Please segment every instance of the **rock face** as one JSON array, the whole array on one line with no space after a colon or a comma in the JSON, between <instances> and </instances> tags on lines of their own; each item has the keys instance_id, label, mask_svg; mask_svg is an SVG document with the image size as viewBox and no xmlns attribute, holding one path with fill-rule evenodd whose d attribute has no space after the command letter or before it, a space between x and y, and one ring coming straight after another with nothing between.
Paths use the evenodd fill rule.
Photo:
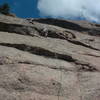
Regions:
<instances>
[{"instance_id":1,"label":"rock face","mask_svg":"<svg viewBox=\"0 0 100 100\"><path fill-rule=\"evenodd\" d=\"M83 21L68 21L57 19L23 19L10 17L1 15L0 18L0 100L100 100L100 25L87 22Z\"/></svg>"}]
</instances>

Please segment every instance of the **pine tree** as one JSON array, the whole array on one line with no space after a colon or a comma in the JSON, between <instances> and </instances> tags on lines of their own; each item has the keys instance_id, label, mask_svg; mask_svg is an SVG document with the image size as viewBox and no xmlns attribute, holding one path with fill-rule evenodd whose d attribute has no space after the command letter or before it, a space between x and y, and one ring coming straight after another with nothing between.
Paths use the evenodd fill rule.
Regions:
<instances>
[{"instance_id":1,"label":"pine tree","mask_svg":"<svg viewBox=\"0 0 100 100\"><path fill-rule=\"evenodd\" d=\"M6 15L10 13L10 7L8 3L4 3L4 4L0 6L0 13L5 14Z\"/></svg>"}]
</instances>

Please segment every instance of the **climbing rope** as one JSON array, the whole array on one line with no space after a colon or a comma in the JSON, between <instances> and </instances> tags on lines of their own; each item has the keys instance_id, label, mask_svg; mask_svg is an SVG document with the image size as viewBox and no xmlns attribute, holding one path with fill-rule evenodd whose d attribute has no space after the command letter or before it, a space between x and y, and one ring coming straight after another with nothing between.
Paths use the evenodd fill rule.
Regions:
<instances>
[{"instance_id":1,"label":"climbing rope","mask_svg":"<svg viewBox=\"0 0 100 100\"><path fill-rule=\"evenodd\" d=\"M62 88L62 66L60 66L60 78L59 76L60 82L61 84L59 84L58 95L58 100L60 100L60 93ZM58 59L56 52L55 54L55 58Z\"/></svg>"}]
</instances>

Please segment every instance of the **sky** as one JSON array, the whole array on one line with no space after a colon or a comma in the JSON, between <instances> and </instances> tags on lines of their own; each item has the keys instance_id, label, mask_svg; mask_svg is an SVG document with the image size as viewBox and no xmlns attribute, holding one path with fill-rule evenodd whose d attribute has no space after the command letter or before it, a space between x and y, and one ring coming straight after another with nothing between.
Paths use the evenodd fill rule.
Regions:
<instances>
[{"instance_id":1,"label":"sky","mask_svg":"<svg viewBox=\"0 0 100 100\"><path fill-rule=\"evenodd\" d=\"M11 7L11 12L15 13L18 17L27 18L33 17L34 18L40 17L39 12L37 8L37 0L0 0L0 4L6 3L10 3L9 4Z\"/></svg>"},{"instance_id":2,"label":"sky","mask_svg":"<svg viewBox=\"0 0 100 100\"><path fill-rule=\"evenodd\" d=\"M18 17L27 18L29 18L34 17L32 18L45 17L59 18L68 19L73 19L77 20L78 18L78 20L83 19L94 22L100 23L100 0L0 0L0 4L4 3L5 2L9 3L11 7L11 12L15 13Z\"/></svg>"}]
</instances>

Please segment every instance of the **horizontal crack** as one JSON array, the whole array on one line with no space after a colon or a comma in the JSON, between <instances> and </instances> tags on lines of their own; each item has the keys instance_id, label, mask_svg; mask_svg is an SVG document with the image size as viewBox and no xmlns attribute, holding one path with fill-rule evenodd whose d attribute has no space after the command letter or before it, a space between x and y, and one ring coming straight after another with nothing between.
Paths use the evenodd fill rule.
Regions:
<instances>
[{"instance_id":1,"label":"horizontal crack","mask_svg":"<svg viewBox=\"0 0 100 100\"><path fill-rule=\"evenodd\" d=\"M37 30L35 30L35 27L31 26L21 25L17 24L13 24L9 23L11 24L7 23L0 22L0 31L7 32L14 33L22 35L26 35L34 37L33 36L38 36L38 34ZM36 34L37 34L37 35L36 35Z\"/></svg>"},{"instance_id":2,"label":"horizontal crack","mask_svg":"<svg viewBox=\"0 0 100 100\"><path fill-rule=\"evenodd\" d=\"M48 18L44 19L46 18L42 19L26 19L30 22L36 22L45 24L57 26L68 29L75 30L80 32L84 31L88 31L91 29L84 27L83 27L75 23L69 21L57 19Z\"/></svg>"},{"instance_id":3,"label":"horizontal crack","mask_svg":"<svg viewBox=\"0 0 100 100\"><path fill-rule=\"evenodd\" d=\"M84 71L95 72L99 70L94 66L88 63L80 61L73 62L75 63L73 64L77 65L77 69L78 73L80 71Z\"/></svg>"},{"instance_id":4,"label":"horizontal crack","mask_svg":"<svg viewBox=\"0 0 100 100\"><path fill-rule=\"evenodd\" d=\"M26 51L30 53L42 56L51 58L64 60L70 62L75 62L75 59L74 59L69 55L64 54L60 54L55 52L50 51L40 47L35 47L24 44L16 44L4 43L0 43L0 45L4 46L11 47L24 51Z\"/></svg>"},{"instance_id":5,"label":"horizontal crack","mask_svg":"<svg viewBox=\"0 0 100 100\"><path fill-rule=\"evenodd\" d=\"M68 41L74 44L83 46L94 50L100 51L100 49L98 49L86 44L76 40L70 39L68 39Z\"/></svg>"}]
</instances>

